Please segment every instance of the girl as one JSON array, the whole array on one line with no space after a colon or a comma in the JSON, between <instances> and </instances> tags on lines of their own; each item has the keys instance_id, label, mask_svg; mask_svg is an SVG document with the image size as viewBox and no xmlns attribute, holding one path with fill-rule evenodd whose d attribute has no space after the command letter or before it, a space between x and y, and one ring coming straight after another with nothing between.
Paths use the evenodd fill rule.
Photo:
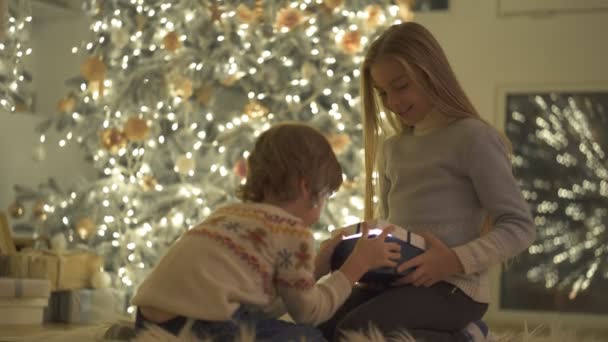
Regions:
<instances>
[{"instance_id":1,"label":"girl","mask_svg":"<svg viewBox=\"0 0 608 342\"><path fill-rule=\"evenodd\" d=\"M376 238L362 239L342 268L317 284L316 280L329 272L329 257L340 238L334 238L323 244L318 257L314 258L314 240L309 225L316 223L329 195L340 187L342 180L341 168L329 144L323 135L309 126L295 123L285 123L273 127L260 135L248 159L247 180L239 195L244 203L230 204L218 209L199 225L188 231L174 244L139 288L131 303L137 306L136 329L141 331L145 325L160 328L176 336L193 336L221 341L233 341L242 326L251 326L257 339L261 341L322 340L322 334L312 326L329 318L350 294L352 286L368 269L383 266L395 266L400 252L397 245L383 242L390 229ZM287 311L296 323L290 323L276 319Z\"/></svg>"},{"instance_id":2,"label":"girl","mask_svg":"<svg viewBox=\"0 0 608 342\"><path fill-rule=\"evenodd\" d=\"M379 197L378 216L387 221L425 236L427 247L425 253L400 265L398 271L415 268L413 272L385 289L364 285L355 287L350 297L331 320L322 326L326 338L337 338L341 330L355 329L372 323L386 333L405 328L416 338L426 341L459 341L484 340L488 327L480 320L486 311L490 300L489 269L526 249L535 240L535 229L528 207L512 174L508 142L493 128L482 120L459 84L441 47L429 31L419 24L410 22L392 26L370 45L363 63L361 88L363 104L366 177L365 219L373 219L374 182L378 182ZM377 101L383 105L383 112L379 111ZM381 145L383 135L389 136Z\"/></svg>"}]
</instances>

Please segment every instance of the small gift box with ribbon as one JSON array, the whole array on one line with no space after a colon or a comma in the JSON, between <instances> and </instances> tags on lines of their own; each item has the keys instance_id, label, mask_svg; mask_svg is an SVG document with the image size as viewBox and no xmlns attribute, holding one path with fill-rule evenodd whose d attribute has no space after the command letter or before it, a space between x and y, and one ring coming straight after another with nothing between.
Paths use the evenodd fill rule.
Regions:
<instances>
[{"instance_id":1,"label":"small gift box with ribbon","mask_svg":"<svg viewBox=\"0 0 608 342\"><path fill-rule=\"evenodd\" d=\"M48 279L28 279L0 278L0 324L6 325L17 324L41 324L43 320L43 313L49 302L51 284Z\"/></svg>"}]
</instances>

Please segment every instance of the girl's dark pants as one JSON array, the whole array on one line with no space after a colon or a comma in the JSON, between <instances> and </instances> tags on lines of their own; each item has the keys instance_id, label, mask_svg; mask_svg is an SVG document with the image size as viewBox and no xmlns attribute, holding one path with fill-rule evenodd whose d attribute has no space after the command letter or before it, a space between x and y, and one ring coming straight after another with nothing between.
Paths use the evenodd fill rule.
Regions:
<instances>
[{"instance_id":1,"label":"girl's dark pants","mask_svg":"<svg viewBox=\"0 0 608 342\"><path fill-rule=\"evenodd\" d=\"M363 286L355 286L351 295L330 320L320 325L320 329L328 341L338 341L341 335L340 331L366 330L371 324L385 334L402 331L407 332L418 341L456 341L463 340L464 336L461 332L468 323L481 319L488 308L488 304L476 302L454 285L445 282L441 282L429 287L415 287L410 285L386 288Z\"/></svg>"}]
</instances>

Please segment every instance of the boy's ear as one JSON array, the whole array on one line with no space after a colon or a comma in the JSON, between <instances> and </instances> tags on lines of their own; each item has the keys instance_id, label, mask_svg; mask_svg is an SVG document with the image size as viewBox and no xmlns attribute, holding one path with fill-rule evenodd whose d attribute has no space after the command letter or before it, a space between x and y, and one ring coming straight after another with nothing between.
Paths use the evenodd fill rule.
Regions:
<instances>
[{"instance_id":1,"label":"boy's ear","mask_svg":"<svg viewBox=\"0 0 608 342\"><path fill-rule=\"evenodd\" d=\"M304 178L300 178L300 179L298 182L300 194L304 197L309 197L311 194L310 188L307 182Z\"/></svg>"}]
</instances>

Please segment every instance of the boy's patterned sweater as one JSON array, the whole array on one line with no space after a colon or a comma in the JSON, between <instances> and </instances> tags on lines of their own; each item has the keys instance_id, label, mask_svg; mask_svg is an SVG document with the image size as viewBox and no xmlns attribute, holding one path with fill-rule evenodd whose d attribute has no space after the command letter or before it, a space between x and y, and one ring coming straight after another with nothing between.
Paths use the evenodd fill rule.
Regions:
<instances>
[{"instance_id":1,"label":"boy's patterned sweater","mask_svg":"<svg viewBox=\"0 0 608 342\"><path fill-rule=\"evenodd\" d=\"M172 246L140 287L132 300L133 305L151 307L190 318L215 321L229 320L241 304L248 309L260 311L271 317L278 317L287 311L297 323L317 324L329 319L351 292L351 283L340 271L336 271L319 283L315 283L314 272L314 240L310 228L304 226L300 220L278 207L257 203L241 203L228 205L218 209L200 224L187 232Z\"/></svg>"}]
</instances>

